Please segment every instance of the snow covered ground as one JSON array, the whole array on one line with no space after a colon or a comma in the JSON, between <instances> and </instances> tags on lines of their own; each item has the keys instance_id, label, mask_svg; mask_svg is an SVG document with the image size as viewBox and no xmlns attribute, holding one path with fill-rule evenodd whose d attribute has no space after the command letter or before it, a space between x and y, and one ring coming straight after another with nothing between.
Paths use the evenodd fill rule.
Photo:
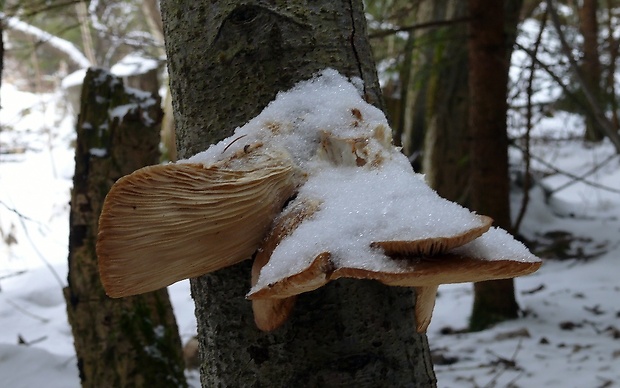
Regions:
<instances>
[{"instance_id":1,"label":"snow covered ground","mask_svg":"<svg viewBox=\"0 0 620 388\"><path fill-rule=\"evenodd\" d=\"M531 191L529 208L520 231L527 239L538 241L537 250L548 257L541 270L534 275L516 280L517 296L523 312L522 318L479 333L463 333L471 307L472 289L470 284L441 286L433 320L428 333L435 360L435 368L440 387L620 387L620 176L620 160L609 143L587 148L575 141L538 142L533 143L532 152L542 161L534 161L533 168L547 173L537 175L538 185ZM71 334L61 290L66 285L69 198L73 168L71 141L74 137L71 110L62 105L63 98L60 94L31 95L6 84L2 86L0 121L3 126L0 136L0 227L2 240L0 246L0 387L79 387ZM182 282L169 287L182 338L186 342L196 331L188 283ZM559 117L541 122L539 136L564 132L567 119ZM565 175L554 173L547 163L574 176L587 175L586 182L570 183ZM515 164L520 163L520 153L513 149L510 156ZM197 372L189 372L191 384L199 386ZM514 191L514 211L520 206L521 195ZM593 167L602 162L603 166L592 172ZM570 118L571 125L581 123ZM551 259L562 255L563 260Z\"/></svg>"}]
</instances>

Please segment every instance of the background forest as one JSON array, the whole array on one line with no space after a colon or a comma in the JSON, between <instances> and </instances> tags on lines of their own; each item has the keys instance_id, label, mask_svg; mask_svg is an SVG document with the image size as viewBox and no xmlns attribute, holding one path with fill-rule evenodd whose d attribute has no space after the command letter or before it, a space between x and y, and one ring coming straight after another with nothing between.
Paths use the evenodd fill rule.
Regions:
<instances>
[{"instance_id":1,"label":"background forest","mask_svg":"<svg viewBox=\"0 0 620 388\"><path fill-rule=\"evenodd\" d=\"M620 260L620 124L618 58L620 47L620 2L614 0L552 1L505 1L503 42L510 65L507 69L507 112L502 114L508 158L509 204L503 225L545 261L539 273L502 285L498 304L515 306L510 312L480 318L475 306L485 300L485 288L469 284L441 286L428 335L438 386L502 387L506 386L611 387L619 385L620 339L620 286L617 280ZM174 129L167 79L163 29L157 0L137 1L16 1L2 1L2 84L0 126L0 383L11 387L81 385L63 288L67 287L70 196L73 183L77 114L80 110L80 91L87 67L107 68L129 86L159 94L164 115L161 125L161 161L175 160ZM472 19L466 3L456 0L426 1L365 1L369 37L394 138L416 170L425 173L428 182L440 195L467 206L478 206L471 171L477 155L466 145L472 109L471 59L468 55L468 24ZM196 334L196 319L187 281L169 288L182 343L187 344ZM201 386L195 364L186 354L186 379L189 386ZM493 158L479 163L497 164Z\"/></svg>"}]
</instances>

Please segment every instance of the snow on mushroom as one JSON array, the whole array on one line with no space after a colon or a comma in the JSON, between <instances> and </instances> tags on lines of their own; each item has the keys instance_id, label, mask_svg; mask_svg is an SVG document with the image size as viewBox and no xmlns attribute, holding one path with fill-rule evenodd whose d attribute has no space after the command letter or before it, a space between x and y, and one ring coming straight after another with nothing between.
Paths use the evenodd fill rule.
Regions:
<instances>
[{"instance_id":1,"label":"snow on mushroom","mask_svg":"<svg viewBox=\"0 0 620 388\"><path fill-rule=\"evenodd\" d=\"M119 180L107 197L102 213L97 247L102 281L109 295L117 297L149 291L185 278L205 274L249 258L256 252L250 293L257 325L263 330L272 330L285 322L295 302L295 294L311 291L340 277L374 279L389 285L413 287L417 289L416 317L418 330L424 331L430 320L438 284L496 279L518 276L534 272L541 262L505 232L490 228L492 220L439 197L411 167L407 159L391 142L391 131L382 112L364 101L355 86L334 70L327 69L314 78L282 93L256 117L235 131L234 135L186 160L163 166L147 167Z\"/></svg>"}]
</instances>

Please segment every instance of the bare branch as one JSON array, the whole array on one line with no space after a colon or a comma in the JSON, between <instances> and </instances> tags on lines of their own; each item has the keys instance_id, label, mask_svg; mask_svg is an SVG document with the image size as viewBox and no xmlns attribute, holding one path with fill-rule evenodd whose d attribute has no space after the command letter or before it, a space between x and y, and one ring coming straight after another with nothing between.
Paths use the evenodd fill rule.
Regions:
<instances>
[{"instance_id":1,"label":"bare branch","mask_svg":"<svg viewBox=\"0 0 620 388\"><path fill-rule=\"evenodd\" d=\"M11 212L15 214L21 218L32 222L38 223L41 224L39 222L33 219L26 216L20 212L16 209L12 207L11 207L2 201L0 199L0 205L1 205Z\"/></svg>"},{"instance_id":2,"label":"bare branch","mask_svg":"<svg viewBox=\"0 0 620 388\"><path fill-rule=\"evenodd\" d=\"M446 20L442 20L426 22L403 27L396 28L390 29L380 30L369 34L369 39L373 39L380 38L395 34L401 32L408 32L420 29L437 27L451 25L459 23L465 23L470 21L473 19L470 17L463 17Z\"/></svg>"},{"instance_id":3,"label":"bare branch","mask_svg":"<svg viewBox=\"0 0 620 388\"><path fill-rule=\"evenodd\" d=\"M20 20L15 17L8 17L4 14L0 12L0 18L5 24L7 28L17 31L26 35L34 37L37 41L47 45L67 58L76 65L82 68L90 67L91 63L81 51L72 43L66 40L53 35L39 28Z\"/></svg>"},{"instance_id":4,"label":"bare branch","mask_svg":"<svg viewBox=\"0 0 620 388\"><path fill-rule=\"evenodd\" d=\"M51 320L48 318L42 317L33 313L32 313L24 308L23 308L16 303L12 301L9 299L5 299L8 304L10 305L15 309L30 317L35 319L43 323L47 323Z\"/></svg>"},{"instance_id":5,"label":"bare branch","mask_svg":"<svg viewBox=\"0 0 620 388\"><path fill-rule=\"evenodd\" d=\"M530 157L549 169L554 173L563 175L573 179L569 184L562 185L555 189L545 192L548 194L552 194L577 182L581 182L589 186L611 192L620 194L620 189L613 188L599 183L587 180L586 178L619 155L615 154L610 156L602 162L585 173L583 175L579 176L559 168L541 158L531 154ZM510 145L524 152L523 147L522 147L513 142Z\"/></svg>"},{"instance_id":6,"label":"bare branch","mask_svg":"<svg viewBox=\"0 0 620 388\"><path fill-rule=\"evenodd\" d=\"M531 184L530 169L531 165L530 136L532 128L532 111L533 107L532 103L533 85L534 77L536 69L536 62L534 58L536 57L540 46L548 15L548 11L545 10L534 46L533 54L530 65L527 89L526 131L525 138L525 149L523 150L525 165L525 169L523 185L523 199L515 222L513 227L514 233L517 233L526 211L529 200L529 191Z\"/></svg>"},{"instance_id":7,"label":"bare branch","mask_svg":"<svg viewBox=\"0 0 620 388\"><path fill-rule=\"evenodd\" d=\"M0 201L0 205L4 206L6 208L10 211L18 215L18 219L23 229L25 234L31 245L41 260L50 271L54 277L62 287L64 287L64 283L58 273L37 247L37 246L32 239L28 231L28 229L24 221L26 220L40 224L39 222L28 217L24 215L15 209L5 204L4 202Z\"/></svg>"},{"instance_id":8,"label":"bare branch","mask_svg":"<svg viewBox=\"0 0 620 388\"><path fill-rule=\"evenodd\" d=\"M560 20L553 0L547 0L547 8L553 24L557 32L564 53L569 60L570 66L574 73L577 81L588 103L588 111L596 121L615 147L616 152L620 154L620 136L611 123L604 114L590 89L584 79L580 71L577 63L571 52L571 48L568 44L563 33Z\"/></svg>"}]
</instances>

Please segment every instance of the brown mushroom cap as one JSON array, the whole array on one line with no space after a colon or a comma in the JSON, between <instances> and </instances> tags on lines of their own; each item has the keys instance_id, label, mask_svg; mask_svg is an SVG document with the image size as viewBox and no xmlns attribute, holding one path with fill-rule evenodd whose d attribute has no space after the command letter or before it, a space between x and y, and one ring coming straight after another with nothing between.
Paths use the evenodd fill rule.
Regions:
<instances>
[{"instance_id":1,"label":"brown mushroom cap","mask_svg":"<svg viewBox=\"0 0 620 388\"><path fill-rule=\"evenodd\" d=\"M252 300L257 299L272 298L279 299L289 297L314 290L326 284L330 280L330 275L334 268L330 253L325 252L318 255L311 263L308 267L301 272L284 278L272 284L270 284L254 292L248 293L247 298Z\"/></svg>"},{"instance_id":2,"label":"brown mushroom cap","mask_svg":"<svg viewBox=\"0 0 620 388\"><path fill-rule=\"evenodd\" d=\"M268 231L273 219L296 188L293 163L286 152L272 151L268 153L255 152L256 146L241 162L229 160L206 167L201 164L187 164L181 163L146 167L120 179L110 191L105 201L99 222L97 249L101 279L108 296L119 297L152 291L186 278L202 275L236 263L251 257Z\"/></svg>"},{"instance_id":3,"label":"brown mushroom cap","mask_svg":"<svg viewBox=\"0 0 620 388\"><path fill-rule=\"evenodd\" d=\"M447 284L473 282L511 278L531 274L541 267L541 262L524 262L513 260L489 260L459 256L447 253L439 256L408 259L406 272L387 272L375 271L357 268L339 268L334 271L330 279L345 278L368 279L374 279L391 286L417 287L430 286L441 284Z\"/></svg>"},{"instance_id":4,"label":"brown mushroom cap","mask_svg":"<svg viewBox=\"0 0 620 388\"><path fill-rule=\"evenodd\" d=\"M386 255L391 256L403 256L436 255L471 242L488 231L492 224L493 220L489 217L481 215L474 215L480 222L480 226L463 231L462 233L451 236L421 239L410 241L385 241L373 242L371 246L383 249Z\"/></svg>"},{"instance_id":5,"label":"brown mushroom cap","mask_svg":"<svg viewBox=\"0 0 620 388\"><path fill-rule=\"evenodd\" d=\"M418 333L422 333L426 332L429 325L430 325L433 311L435 304L438 287L438 284L433 286L415 287L415 318L416 330Z\"/></svg>"},{"instance_id":6,"label":"brown mushroom cap","mask_svg":"<svg viewBox=\"0 0 620 388\"><path fill-rule=\"evenodd\" d=\"M281 299L286 298L316 289L327 283L327 275L332 267L329 252L318 255L304 271L267 286L253 293L248 294L248 299L254 300L263 299ZM252 270L252 287L256 284L261 270L268 262L273 252L279 243L288 236L305 220L311 217L319 208L319 202L310 200L292 201L274 223L272 230L259 251L255 260Z\"/></svg>"},{"instance_id":7,"label":"brown mushroom cap","mask_svg":"<svg viewBox=\"0 0 620 388\"><path fill-rule=\"evenodd\" d=\"M293 202L285 210L275 221L270 233L256 253L252 268L251 279L251 285L254 286L257 282L261 269L267 265L273 251L278 246L279 242L295 229L297 225L310 216L318 209L318 202L302 201L304 202ZM279 327L286 322L295 304L296 299L296 295L277 299L252 299L252 306L255 322L259 329L265 331L271 331Z\"/></svg>"},{"instance_id":8,"label":"brown mushroom cap","mask_svg":"<svg viewBox=\"0 0 620 388\"><path fill-rule=\"evenodd\" d=\"M377 280L387 285L409 287L424 287L445 284L485 281L517 277L533 273L541 266L541 262L524 262L512 260L488 260L477 258L465 257L449 253L431 257L399 258L395 260L407 261L405 268L398 272L388 272L360 268L338 267L331 258L330 253L326 252L317 256L312 262L310 266L300 273L285 278L247 295L249 299L270 298L282 298L314 290L332 280L343 278L366 279Z\"/></svg>"},{"instance_id":9,"label":"brown mushroom cap","mask_svg":"<svg viewBox=\"0 0 620 388\"><path fill-rule=\"evenodd\" d=\"M248 295L248 299L276 298L289 297L299 293L311 291L333 280L341 278L370 279L379 281L390 286L414 287L416 291L416 323L418 332L425 332L431 320L437 286L443 284L485 281L517 277L533 273L541 266L541 261L529 253L527 249L503 231L493 227L485 236L449 252L434 256L399 256L387 259L399 264L395 266L388 266L384 269L357 268L353 266L342 266L327 252L318 255L307 269L299 273L282 279ZM499 253L498 248L488 248L487 245L493 245L495 240L502 246L514 246L506 249L506 253ZM480 258L481 253L491 255L491 257Z\"/></svg>"}]
</instances>

